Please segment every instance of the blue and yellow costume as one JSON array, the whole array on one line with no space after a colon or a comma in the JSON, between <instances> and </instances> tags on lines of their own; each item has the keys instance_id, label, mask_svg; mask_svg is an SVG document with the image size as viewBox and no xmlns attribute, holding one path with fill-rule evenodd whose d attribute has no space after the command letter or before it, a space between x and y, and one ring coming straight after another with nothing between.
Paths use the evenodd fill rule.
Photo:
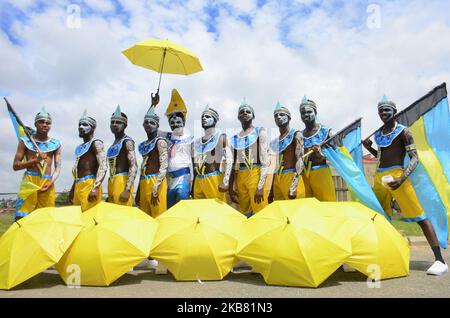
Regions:
<instances>
[{"instance_id":1,"label":"blue and yellow costume","mask_svg":"<svg viewBox=\"0 0 450 318\"><path fill-rule=\"evenodd\" d=\"M77 168L80 158L87 153L92 145L95 141L102 142L101 140L97 139L93 139L86 143L81 144L75 148L75 153L76 159L74 167L72 171L75 183L74 191L73 204L81 206L82 211L86 211L97 204L102 201L102 186L100 185L99 187L97 200L90 202L88 199L89 194L92 190L94 186L96 178L96 175L88 175L81 177L78 176Z\"/></svg>"},{"instance_id":2,"label":"blue and yellow costume","mask_svg":"<svg viewBox=\"0 0 450 318\"><path fill-rule=\"evenodd\" d=\"M259 134L262 127L255 127L252 132L247 135L242 137L237 134L232 137L231 142L232 150L236 152L242 152L243 158L245 164L244 166L240 165L236 173L236 190L239 201L239 210L244 214L248 215L251 213L256 213L268 205L268 195L264 188L263 201L257 204L254 200L261 174L261 163L254 163L252 157L249 153L251 147L256 144L257 151L255 158L259 158Z\"/></svg>"},{"instance_id":3,"label":"blue and yellow costume","mask_svg":"<svg viewBox=\"0 0 450 318\"><path fill-rule=\"evenodd\" d=\"M336 201L336 196L334 184L330 167L326 164L321 165L311 166L311 160L305 166L305 170L302 176L305 188L305 193L306 197L314 197L321 201ZM305 153L313 146L320 146L327 138L331 129L321 124L319 130L313 135L305 138L303 130L303 141Z\"/></svg>"},{"instance_id":4,"label":"blue and yellow costume","mask_svg":"<svg viewBox=\"0 0 450 318\"><path fill-rule=\"evenodd\" d=\"M193 191L194 199L211 199L216 198L225 202L226 202L226 198L225 193L218 190L219 186L223 181L224 176L220 170L217 170L205 173L205 162L207 159L208 153L215 151L217 145L222 136L226 135L218 132L212 137L204 143L202 142L202 138L198 138L194 143L194 163L195 161L194 174L195 178Z\"/></svg>"},{"instance_id":5,"label":"blue and yellow costume","mask_svg":"<svg viewBox=\"0 0 450 318\"><path fill-rule=\"evenodd\" d=\"M382 176L390 175L394 178L398 178L402 176L404 171L403 166L393 166L391 167L378 168L374 178L374 185L373 189L385 212L390 216L392 215L391 201L394 197L401 210L404 221L411 222L418 222L426 219L425 212L420 204L414 189L409 179L406 179L395 191L389 187L384 187L382 183ZM401 134L406 127L400 124L397 124L393 131L385 136L381 131L377 131L374 136L375 141L379 148L378 153L380 156L381 152L381 148L385 148L391 146L392 142Z\"/></svg>"},{"instance_id":6,"label":"blue and yellow costume","mask_svg":"<svg viewBox=\"0 0 450 318\"><path fill-rule=\"evenodd\" d=\"M277 138L271 141L270 146L271 151L277 155L277 165L274 173L273 184L273 200L289 200L289 193L296 171L295 167L291 168L285 169L283 165L283 151L294 141L296 133L299 132L291 128L288 134L280 140L281 139ZM298 182L297 189L297 194L296 198L305 198L305 189L302 178L300 177Z\"/></svg>"},{"instance_id":7,"label":"blue and yellow costume","mask_svg":"<svg viewBox=\"0 0 450 318\"><path fill-rule=\"evenodd\" d=\"M30 183L36 186L35 191L19 191L18 200L17 198L15 217L18 218L24 217L35 210L44 207L51 207L55 206L55 188L53 183L45 192L38 191L38 188L42 188L52 177L44 173L46 169L46 165L37 164L40 172L29 171L25 171L21 184L21 188L28 183ZM59 149L61 145L60 141L54 138L52 138L46 142L35 140L35 141L39 149L42 153L50 153ZM31 141L27 138L20 138L24 143L26 148L31 151L37 152L37 150Z\"/></svg>"},{"instance_id":8,"label":"blue and yellow costume","mask_svg":"<svg viewBox=\"0 0 450 318\"><path fill-rule=\"evenodd\" d=\"M132 194L126 203L119 200L121 193L125 190L128 178L128 172L124 172L116 173L116 159L120 152L125 141L133 141L129 136L125 135L117 144L113 145L108 149L107 153L107 157L109 162L110 170L110 177L108 181L108 202L123 205L132 206L133 201ZM134 186L132 186L129 192L133 193Z\"/></svg>"},{"instance_id":9,"label":"blue and yellow costume","mask_svg":"<svg viewBox=\"0 0 450 318\"><path fill-rule=\"evenodd\" d=\"M158 173L149 174L145 174L147 168L148 160L152 152L158 151L156 146L159 140L163 140L163 138L159 136L150 141L145 141L139 144L138 149L143 158L143 161L141 169L141 174L139 186L140 198L140 209L155 218L167 210L167 181L165 177L159 186L158 193L159 203L156 205L152 205L151 202L152 192L156 184L158 177Z\"/></svg>"}]
</instances>

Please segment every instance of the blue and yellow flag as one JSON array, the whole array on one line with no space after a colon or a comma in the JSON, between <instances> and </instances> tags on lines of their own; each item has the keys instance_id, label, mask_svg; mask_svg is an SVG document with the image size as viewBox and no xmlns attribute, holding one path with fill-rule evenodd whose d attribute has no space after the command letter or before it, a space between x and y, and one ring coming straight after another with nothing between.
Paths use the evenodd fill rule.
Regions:
<instances>
[{"instance_id":1,"label":"blue and yellow flag","mask_svg":"<svg viewBox=\"0 0 450 318\"><path fill-rule=\"evenodd\" d=\"M446 84L443 83L418 100L401 112L398 113L396 117L398 122L409 127L414 139L419 158L419 163L417 167L409 177L424 211L426 216L432 223L438 238L441 247L447 248L448 244L448 229L450 213L450 114L447 96ZM405 159L405 164L407 164L409 158L407 155Z\"/></svg>"},{"instance_id":2,"label":"blue and yellow flag","mask_svg":"<svg viewBox=\"0 0 450 318\"><path fill-rule=\"evenodd\" d=\"M322 149L324 155L328 159L339 174L345 181L352 195L355 200L378 212L388 218L380 204L375 194L366 179L363 172L361 137L361 118L360 118L340 131L326 142Z\"/></svg>"},{"instance_id":3,"label":"blue and yellow flag","mask_svg":"<svg viewBox=\"0 0 450 318\"><path fill-rule=\"evenodd\" d=\"M26 128L24 126L18 117L6 98L4 98L7 104L8 113L9 113L16 135L19 141L22 140L27 140L29 139L25 131Z\"/></svg>"}]
</instances>

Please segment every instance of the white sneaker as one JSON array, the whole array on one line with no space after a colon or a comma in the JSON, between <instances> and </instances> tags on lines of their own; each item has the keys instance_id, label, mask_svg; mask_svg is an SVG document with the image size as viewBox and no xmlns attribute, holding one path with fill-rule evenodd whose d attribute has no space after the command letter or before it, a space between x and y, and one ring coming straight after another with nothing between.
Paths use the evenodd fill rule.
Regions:
<instances>
[{"instance_id":1,"label":"white sneaker","mask_svg":"<svg viewBox=\"0 0 450 318\"><path fill-rule=\"evenodd\" d=\"M431 267L427 270L427 274L431 275L435 275L439 276L444 274L448 272L448 265L439 261L435 261Z\"/></svg>"},{"instance_id":2,"label":"white sneaker","mask_svg":"<svg viewBox=\"0 0 450 318\"><path fill-rule=\"evenodd\" d=\"M156 269L158 266L158 261L154 259L149 259L151 260L147 260L149 261L148 264L152 269Z\"/></svg>"},{"instance_id":3,"label":"white sneaker","mask_svg":"<svg viewBox=\"0 0 450 318\"><path fill-rule=\"evenodd\" d=\"M356 269L355 269L349 265L348 265L344 263L342 266L343 271L348 273L349 272L356 272Z\"/></svg>"}]
</instances>

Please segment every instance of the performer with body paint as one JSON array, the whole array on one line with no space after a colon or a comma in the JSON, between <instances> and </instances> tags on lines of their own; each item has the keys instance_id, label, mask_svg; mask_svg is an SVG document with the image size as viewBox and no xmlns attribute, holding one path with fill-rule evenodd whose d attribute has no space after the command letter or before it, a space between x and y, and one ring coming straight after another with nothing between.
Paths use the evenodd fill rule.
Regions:
<instances>
[{"instance_id":1,"label":"performer with body paint","mask_svg":"<svg viewBox=\"0 0 450 318\"><path fill-rule=\"evenodd\" d=\"M268 204L268 196L265 190L265 183L269 166L267 133L263 127L253 127L252 122L255 117L253 107L248 104L244 100L241 104L238 111L238 118L241 123L242 131L232 137L231 142L233 153L233 168L230 179L229 193L232 201L239 204L240 211L249 217L258 212ZM236 191L233 187L234 179L236 179Z\"/></svg>"},{"instance_id":2,"label":"performer with body paint","mask_svg":"<svg viewBox=\"0 0 450 318\"><path fill-rule=\"evenodd\" d=\"M274 175L271 191L269 198L269 202L276 200L283 200L301 198L305 197L305 191L303 181L301 176L303 169L303 140L300 132L290 127L291 114L289 110L278 102L274 111L274 119L276 124L279 128L280 133L279 137L271 141L270 145L270 149L277 157L276 165Z\"/></svg>"},{"instance_id":3,"label":"performer with body paint","mask_svg":"<svg viewBox=\"0 0 450 318\"><path fill-rule=\"evenodd\" d=\"M58 178L61 167L61 144L59 140L48 136L52 123L51 115L43 107L40 112L35 116L35 124L36 130L31 134L39 149L40 154L32 142L27 138L21 138L14 158L13 167L14 171L25 169L22 184L29 182L41 188L29 195L24 199L18 198L16 205L15 220L18 220L37 209L47 207L53 207L55 204L55 192L54 181ZM51 169L53 161L55 168L52 174Z\"/></svg>"},{"instance_id":4,"label":"performer with body paint","mask_svg":"<svg viewBox=\"0 0 450 318\"><path fill-rule=\"evenodd\" d=\"M112 114L110 127L112 132L115 136L115 140L113 144L107 151L107 157L109 162L110 174L108 185L108 202L113 203L130 206L132 206L133 200L132 195L134 182L137 172L137 167L134 142L130 137L125 134L125 130L128 122L127 116L120 111L120 106L117 106L116 111Z\"/></svg>"},{"instance_id":5,"label":"performer with body paint","mask_svg":"<svg viewBox=\"0 0 450 318\"><path fill-rule=\"evenodd\" d=\"M317 112L317 107L315 102L306 98L305 96L300 105L300 116L306 128L302 131L304 152L306 153L312 149L313 153L308 156L305 161L305 168L302 176L305 188L305 193L306 197L314 197L321 201L336 201L336 196L334 184L330 168L327 164L326 159L322 153L320 148L321 144L329 138L331 129L317 122L316 118Z\"/></svg>"},{"instance_id":6,"label":"performer with body paint","mask_svg":"<svg viewBox=\"0 0 450 318\"><path fill-rule=\"evenodd\" d=\"M155 218L167 210L167 183L166 176L168 165L168 145L166 140L162 137L158 135L159 121L159 117L155 112L155 108L151 106L145 116L143 126L148 138L147 140L139 144L138 149L143 158L140 180L135 200L137 205L146 213Z\"/></svg>"},{"instance_id":7,"label":"performer with body paint","mask_svg":"<svg viewBox=\"0 0 450 318\"><path fill-rule=\"evenodd\" d=\"M79 133L79 137L83 138L83 143L76 147L75 152L76 160L72 172L75 179L69 194L69 201L76 205L80 205L82 210L85 211L94 206L102 200L102 184L107 172L107 162L103 142L98 139L94 139L94 134L97 124L94 118L87 116L87 112L85 111L79 121L78 129Z\"/></svg>"},{"instance_id":8,"label":"performer with body paint","mask_svg":"<svg viewBox=\"0 0 450 318\"><path fill-rule=\"evenodd\" d=\"M161 135L168 141L168 150L169 156L167 177L168 183L167 204L167 208L171 207L181 200L189 199L191 191L193 146L193 136L186 132L185 129L187 110L184 102L177 90L173 89L170 103L165 113L169 121L171 132L162 132Z\"/></svg>"},{"instance_id":9,"label":"performer with body paint","mask_svg":"<svg viewBox=\"0 0 450 318\"><path fill-rule=\"evenodd\" d=\"M194 199L216 198L226 202L225 192L228 191L230 174L233 162L232 153L228 143L226 134L218 132L215 127L219 119L219 115L217 111L207 106L202 113L201 120L205 132L204 136L195 140L194 147L194 178L193 195ZM226 166L224 175L220 170L222 161L225 157L226 162Z\"/></svg>"},{"instance_id":10,"label":"performer with body paint","mask_svg":"<svg viewBox=\"0 0 450 318\"><path fill-rule=\"evenodd\" d=\"M427 274L437 275L441 275L448 272L448 266L443 259L436 234L432 224L427 218L423 209L420 204L411 182L408 178L417 166L419 162L418 154L411 131L406 127L398 123L394 116L397 111L395 103L388 100L385 95L382 100L378 103L378 114L384 124L383 128L375 133L374 137L375 141L378 146L378 151L372 147L372 141L369 139L364 140L363 144L368 151L378 159L378 167L374 179L374 191L384 210L390 216L392 215L391 202L394 197L400 208L404 219L406 222L417 222L421 228L435 256L435 261L431 267L427 270ZM409 164L404 169L404 161L406 154L409 156ZM391 181L383 182L383 177L391 179Z\"/></svg>"}]
</instances>

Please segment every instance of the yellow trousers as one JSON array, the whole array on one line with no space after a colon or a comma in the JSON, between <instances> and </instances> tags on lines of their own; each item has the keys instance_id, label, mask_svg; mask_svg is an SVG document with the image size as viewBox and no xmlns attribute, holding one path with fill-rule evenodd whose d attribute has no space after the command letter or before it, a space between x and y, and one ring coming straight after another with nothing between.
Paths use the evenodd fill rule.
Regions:
<instances>
[{"instance_id":1,"label":"yellow trousers","mask_svg":"<svg viewBox=\"0 0 450 318\"><path fill-rule=\"evenodd\" d=\"M311 168L310 171L305 171L302 175L303 180L305 188L305 193L306 197L314 197L321 201L336 201L336 194L333 180L332 175L330 168L326 165L316 166Z\"/></svg>"},{"instance_id":2,"label":"yellow trousers","mask_svg":"<svg viewBox=\"0 0 450 318\"><path fill-rule=\"evenodd\" d=\"M133 192L134 187L132 186L130 190L131 194L130 197L127 202L120 202L119 198L122 192L125 191L127 181L128 177L128 173L119 173L109 178L108 183L108 202L117 204L121 205L132 206L133 202L132 194Z\"/></svg>"},{"instance_id":3,"label":"yellow trousers","mask_svg":"<svg viewBox=\"0 0 450 318\"><path fill-rule=\"evenodd\" d=\"M89 193L91 192L94 185L96 176L94 175L89 175L75 180L74 195L73 201L74 205L80 205L83 212L93 207L97 204L102 201L102 187L100 184L97 201L90 202L88 199Z\"/></svg>"},{"instance_id":4,"label":"yellow trousers","mask_svg":"<svg viewBox=\"0 0 450 318\"><path fill-rule=\"evenodd\" d=\"M396 200L401 210L404 221L411 222L418 222L426 219L424 211L420 204L414 189L409 179L406 179L398 189L393 190L389 187L384 187L381 180L383 176L390 175L395 178L399 178L403 173L403 168L397 167L392 167L388 168L384 168L378 169L374 177L374 185L373 189L377 197L385 212L390 216L392 216L392 211L391 204L393 197Z\"/></svg>"},{"instance_id":5,"label":"yellow trousers","mask_svg":"<svg viewBox=\"0 0 450 318\"><path fill-rule=\"evenodd\" d=\"M24 199L19 198L16 205L16 217L24 217L35 210L41 208L47 207L51 207L55 206L55 189L54 184L48 189L44 192L36 191L30 194ZM39 173L30 171L26 171L23 177L23 182L30 182L42 188L47 182L51 180L51 176L47 175L40 175Z\"/></svg>"},{"instance_id":6,"label":"yellow trousers","mask_svg":"<svg viewBox=\"0 0 450 318\"><path fill-rule=\"evenodd\" d=\"M146 213L154 218L158 217L160 215L167 210L167 181L165 177L160 185L158 193L159 202L156 206L151 204L152 191L157 180L157 174L151 174L149 175L141 176L139 187L140 201L140 209Z\"/></svg>"},{"instance_id":7,"label":"yellow trousers","mask_svg":"<svg viewBox=\"0 0 450 318\"><path fill-rule=\"evenodd\" d=\"M251 169L242 168L236 172L236 188L238 196L239 204L239 208L242 213L246 214L250 212L256 213L268 205L268 196L266 190L264 186L263 202L257 204L254 200L254 196L257 190L257 186L259 181L260 175L260 167L256 166Z\"/></svg>"},{"instance_id":8,"label":"yellow trousers","mask_svg":"<svg viewBox=\"0 0 450 318\"><path fill-rule=\"evenodd\" d=\"M216 198L222 201L226 202L226 196L224 192L220 192L218 189L223 180L223 174L220 173L220 171L215 171L202 175L196 175L194 183L194 199L212 199Z\"/></svg>"},{"instance_id":9,"label":"yellow trousers","mask_svg":"<svg viewBox=\"0 0 450 318\"><path fill-rule=\"evenodd\" d=\"M289 200L289 192L295 173L294 169L286 169L280 174L274 174L273 183L273 200ZM305 188L302 177L300 177L298 182L297 189L297 194L296 198L305 198Z\"/></svg>"}]
</instances>

